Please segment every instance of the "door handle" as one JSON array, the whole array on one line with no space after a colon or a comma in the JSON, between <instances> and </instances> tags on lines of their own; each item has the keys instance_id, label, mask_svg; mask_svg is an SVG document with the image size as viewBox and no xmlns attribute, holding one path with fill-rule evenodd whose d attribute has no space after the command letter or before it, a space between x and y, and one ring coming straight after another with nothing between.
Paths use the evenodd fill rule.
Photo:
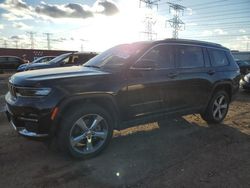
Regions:
<instances>
[{"instance_id":1,"label":"door handle","mask_svg":"<svg viewBox=\"0 0 250 188\"><path fill-rule=\"evenodd\" d=\"M210 75L213 75L215 72L215 70L210 69L210 71L209 69L207 73Z\"/></svg>"},{"instance_id":2,"label":"door handle","mask_svg":"<svg viewBox=\"0 0 250 188\"><path fill-rule=\"evenodd\" d=\"M178 73L176 73L172 72L174 73L169 73L166 75L170 78L174 78L178 76Z\"/></svg>"}]
</instances>

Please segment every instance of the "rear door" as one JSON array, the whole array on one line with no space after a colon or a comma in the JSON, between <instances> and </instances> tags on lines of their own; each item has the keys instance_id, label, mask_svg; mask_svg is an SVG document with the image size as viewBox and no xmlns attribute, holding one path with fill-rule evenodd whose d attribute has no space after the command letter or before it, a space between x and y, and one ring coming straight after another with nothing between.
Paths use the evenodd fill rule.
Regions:
<instances>
[{"instance_id":1,"label":"rear door","mask_svg":"<svg viewBox=\"0 0 250 188\"><path fill-rule=\"evenodd\" d=\"M176 60L179 74L178 77L178 85L177 85L179 93L178 94L178 100L184 109L199 109L203 108L207 101L208 100L209 92L211 89L211 83L209 80L209 74L210 66L207 61L207 54L203 54L205 49L199 46L181 45L176 45Z\"/></svg>"}]
</instances>

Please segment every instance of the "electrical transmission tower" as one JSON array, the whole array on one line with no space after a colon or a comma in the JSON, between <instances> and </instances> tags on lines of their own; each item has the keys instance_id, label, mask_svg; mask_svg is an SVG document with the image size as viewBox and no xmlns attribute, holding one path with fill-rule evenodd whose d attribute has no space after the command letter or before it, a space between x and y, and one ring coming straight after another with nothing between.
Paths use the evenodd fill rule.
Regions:
<instances>
[{"instance_id":1,"label":"electrical transmission tower","mask_svg":"<svg viewBox=\"0 0 250 188\"><path fill-rule=\"evenodd\" d=\"M50 50L51 50L51 45L50 40L51 42L50 36L53 34L49 33L43 33L46 35L47 39L47 49Z\"/></svg>"},{"instance_id":2,"label":"electrical transmission tower","mask_svg":"<svg viewBox=\"0 0 250 188\"><path fill-rule=\"evenodd\" d=\"M31 42L30 46L31 44L31 49L34 49L34 36L35 32L27 32L27 33L30 37L30 44Z\"/></svg>"},{"instance_id":3,"label":"electrical transmission tower","mask_svg":"<svg viewBox=\"0 0 250 188\"><path fill-rule=\"evenodd\" d=\"M146 35L148 40L153 40L153 36L155 36L158 34L154 32L153 31L153 26L156 22L153 17L152 12L154 6L156 6L158 10L158 2L161 0L140 0L139 4L139 8L142 8L143 3L144 4L148 11L152 11L147 14L146 14L144 22L145 24L145 31L141 33L147 34Z\"/></svg>"},{"instance_id":4,"label":"electrical transmission tower","mask_svg":"<svg viewBox=\"0 0 250 188\"><path fill-rule=\"evenodd\" d=\"M187 8L183 6L178 4L168 2L169 6L169 12L171 13L173 10L173 18L169 20L167 20L167 21L173 29L173 36L171 37L176 38L178 38L178 32L183 29L185 29L185 25L183 21L180 18L180 14L184 15L184 10Z\"/></svg>"}]
</instances>

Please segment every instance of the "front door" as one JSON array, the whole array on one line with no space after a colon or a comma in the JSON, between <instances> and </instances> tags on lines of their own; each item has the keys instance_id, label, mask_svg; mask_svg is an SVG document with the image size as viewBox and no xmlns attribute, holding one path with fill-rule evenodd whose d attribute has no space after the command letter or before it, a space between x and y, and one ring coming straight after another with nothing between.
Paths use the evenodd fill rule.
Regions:
<instances>
[{"instance_id":1,"label":"front door","mask_svg":"<svg viewBox=\"0 0 250 188\"><path fill-rule=\"evenodd\" d=\"M174 51L171 45L159 44L152 48L146 53L132 66L128 72L128 86L127 91L128 111L131 117L136 117L161 112L166 110L167 104L170 104L172 102L170 98L166 98L166 94L171 97L173 90L170 89L167 93L164 93L168 87L172 88L175 87L174 83L177 75L174 60Z\"/></svg>"}]
</instances>

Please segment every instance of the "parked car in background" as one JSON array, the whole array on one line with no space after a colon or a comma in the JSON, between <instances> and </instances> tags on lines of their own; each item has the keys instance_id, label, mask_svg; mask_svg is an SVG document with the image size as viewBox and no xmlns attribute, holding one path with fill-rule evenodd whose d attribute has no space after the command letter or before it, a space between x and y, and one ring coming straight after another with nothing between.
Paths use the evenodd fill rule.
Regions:
<instances>
[{"instance_id":1,"label":"parked car in background","mask_svg":"<svg viewBox=\"0 0 250 188\"><path fill-rule=\"evenodd\" d=\"M21 65L17 68L17 72L25 71L28 65L28 64L39 63L46 63L55 58L57 56L42 56L44 57L40 57L36 59L30 63L26 63Z\"/></svg>"},{"instance_id":2,"label":"parked car in background","mask_svg":"<svg viewBox=\"0 0 250 188\"><path fill-rule=\"evenodd\" d=\"M62 54L47 62L39 63L28 63L25 68L24 70L20 69L19 70L19 71L23 71L40 69L52 68L61 67L65 67L77 65L81 65L88 61L90 59L97 55L96 53L89 53L75 52L71 52L73 53L68 53Z\"/></svg>"},{"instance_id":3,"label":"parked car in background","mask_svg":"<svg viewBox=\"0 0 250 188\"><path fill-rule=\"evenodd\" d=\"M250 62L245 61L237 59L235 60L238 65L239 65L240 71L242 75L245 75L250 72Z\"/></svg>"},{"instance_id":4,"label":"parked car in background","mask_svg":"<svg viewBox=\"0 0 250 188\"><path fill-rule=\"evenodd\" d=\"M228 49L218 44L190 40L176 39L168 39L163 41L141 42L119 45L108 50L93 58L82 66L63 68L48 69L44 71L29 71L15 74L9 80L9 92L5 95L7 115L11 124L19 134L28 137L42 137L49 140L56 139L61 150L77 158L91 157L100 153L108 144L112 137L114 129L121 129L138 124L157 121L169 115L174 115L178 116L197 113L209 124L214 124L222 122L226 116L231 102L234 98L239 88L240 73L239 68Z\"/></svg>"},{"instance_id":5,"label":"parked car in background","mask_svg":"<svg viewBox=\"0 0 250 188\"><path fill-rule=\"evenodd\" d=\"M0 56L0 72L11 71L16 71L18 67L24 63L24 61L20 58L16 56Z\"/></svg>"},{"instance_id":6,"label":"parked car in background","mask_svg":"<svg viewBox=\"0 0 250 188\"><path fill-rule=\"evenodd\" d=\"M246 75L240 80L240 84L241 88L244 88L242 89L250 91L250 73Z\"/></svg>"}]
</instances>

